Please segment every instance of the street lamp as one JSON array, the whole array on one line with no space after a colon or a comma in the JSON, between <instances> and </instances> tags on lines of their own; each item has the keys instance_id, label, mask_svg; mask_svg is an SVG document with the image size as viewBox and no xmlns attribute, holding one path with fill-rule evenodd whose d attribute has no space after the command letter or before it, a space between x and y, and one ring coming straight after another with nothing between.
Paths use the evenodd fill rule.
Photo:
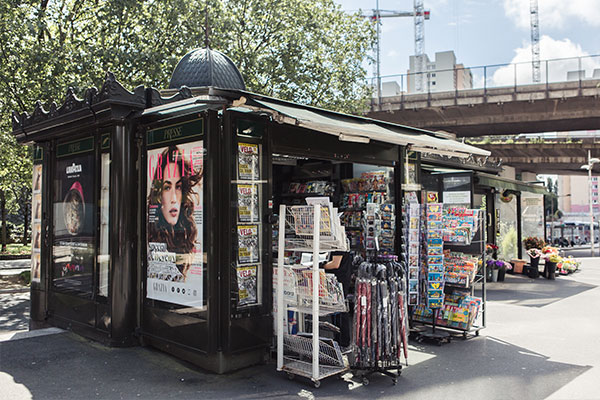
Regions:
<instances>
[{"instance_id":1,"label":"street lamp","mask_svg":"<svg viewBox=\"0 0 600 400\"><path fill-rule=\"evenodd\" d=\"M594 246L595 242L594 231L594 217L593 213L592 192L592 182L591 175L594 163L600 163L600 159L596 158L591 158L591 150L588 150L588 163L581 166L581 169L584 169L588 171L589 195L589 209L590 219L591 255L593 258L594 254Z\"/></svg>"}]
</instances>

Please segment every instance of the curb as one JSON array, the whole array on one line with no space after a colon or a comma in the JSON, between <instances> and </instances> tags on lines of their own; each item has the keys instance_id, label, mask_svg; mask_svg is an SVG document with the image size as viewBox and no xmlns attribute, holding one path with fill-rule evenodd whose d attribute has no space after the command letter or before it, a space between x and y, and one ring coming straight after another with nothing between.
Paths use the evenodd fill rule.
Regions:
<instances>
[{"instance_id":1,"label":"curb","mask_svg":"<svg viewBox=\"0 0 600 400\"><path fill-rule=\"evenodd\" d=\"M4 294L19 293L25 293L30 291L30 288L23 288L19 289L0 289L0 294Z\"/></svg>"}]
</instances>

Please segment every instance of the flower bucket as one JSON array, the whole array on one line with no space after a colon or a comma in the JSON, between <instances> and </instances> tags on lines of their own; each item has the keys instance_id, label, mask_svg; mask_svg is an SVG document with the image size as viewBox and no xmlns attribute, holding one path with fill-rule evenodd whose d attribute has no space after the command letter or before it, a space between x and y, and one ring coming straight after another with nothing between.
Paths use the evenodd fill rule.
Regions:
<instances>
[{"instance_id":1,"label":"flower bucket","mask_svg":"<svg viewBox=\"0 0 600 400\"><path fill-rule=\"evenodd\" d=\"M498 281L499 269L493 269L492 272L492 282L496 282Z\"/></svg>"},{"instance_id":2,"label":"flower bucket","mask_svg":"<svg viewBox=\"0 0 600 400\"><path fill-rule=\"evenodd\" d=\"M545 266L544 276L548 279L551 280L555 280L555 276L557 265L557 263L548 261L546 261Z\"/></svg>"},{"instance_id":3,"label":"flower bucket","mask_svg":"<svg viewBox=\"0 0 600 400\"><path fill-rule=\"evenodd\" d=\"M503 282L505 279L506 271L507 271L506 267L502 267L498 269L498 278L497 278L499 282Z\"/></svg>"},{"instance_id":4,"label":"flower bucket","mask_svg":"<svg viewBox=\"0 0 600 400\"><path fill-rule=\"evenodd\" d=\"M539 263L540 257L536 257L536 258L531 257L530 260L530 264L531 268L534 268L539 269Z\"/></svg>"}]
</instances>

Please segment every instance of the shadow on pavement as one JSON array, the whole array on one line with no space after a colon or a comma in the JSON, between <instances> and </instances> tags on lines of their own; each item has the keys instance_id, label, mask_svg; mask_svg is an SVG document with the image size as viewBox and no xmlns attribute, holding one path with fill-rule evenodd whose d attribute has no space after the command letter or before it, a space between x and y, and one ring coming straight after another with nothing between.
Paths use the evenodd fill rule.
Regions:
<instances>
[{"instance_id":1,"label":"shadow on pavement","mask_svg":"<svg viewBox=\"0 0 600 400\"><path fill-rule=\"evenodd\" d=\"M3 293L0 297L0 333L10 331L27 330L29 326L29 309L30 305L29 298L29 292L17 292L15 293Z\"/></svg>"},{"instance_id":2,"label":"shadow on pavement","mask_svg":"<svg viewBox=\"0 0 600 400\"><path fill-rule=\"evenodd\" d=\"M546 357L495 339L483 337L466 341L458 340L442 347L420 347L411 352L412 365L404 369L397 386L392 386L389 377L373 374L370 386L363 386L346 374L343 380L332 378L323 381L321 388L315 390L304 378L290 381L271 364L248 368L228 375L217 375L206 373L151 348L107 348L70 333L59 334L0 343L1 364L0 369L0 383L14 380L14 384L5 387L10 394L10 387L18 387L35 398L142 398L146 399L229 398L251 399L311 397L311 393L318 397L333 398L383 398L404 395L411 399L451 398L496 399L543 399L591 368L551 361Z\"/></svg>"},{"instance_id":3,"label":"shadow on pavement","mask_svg":"<svg viewBox=\"0 0 600 400\"><path fill-rule=\"evenodd\" d=\"M504 302L515 305L534 307L543 307L572 296L577 295L588 290L596 288L597 286L559 277L554 280L548 280L542 277L535 279L531 279L524 275L507 275L504 282L487 283L487 300Z\"/></svg>"}]
</instances>

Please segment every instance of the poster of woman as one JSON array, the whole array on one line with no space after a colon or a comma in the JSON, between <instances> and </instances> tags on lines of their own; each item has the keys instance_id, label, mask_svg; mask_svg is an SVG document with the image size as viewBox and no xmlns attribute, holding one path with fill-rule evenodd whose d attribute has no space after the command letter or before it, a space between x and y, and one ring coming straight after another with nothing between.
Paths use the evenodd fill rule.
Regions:
<instances>
[{"instance_id":1,"label":"poster of woman","mask_svg":"<svg viewBox=\"0 0 600 400\"><path fill-rule=\"evenodd\" d=\"M147 298L188 306L203 308L203 141L193 142L148 150L147 189L147 229L148 251L147 286Z\"/></svg>"}]
</instances>

